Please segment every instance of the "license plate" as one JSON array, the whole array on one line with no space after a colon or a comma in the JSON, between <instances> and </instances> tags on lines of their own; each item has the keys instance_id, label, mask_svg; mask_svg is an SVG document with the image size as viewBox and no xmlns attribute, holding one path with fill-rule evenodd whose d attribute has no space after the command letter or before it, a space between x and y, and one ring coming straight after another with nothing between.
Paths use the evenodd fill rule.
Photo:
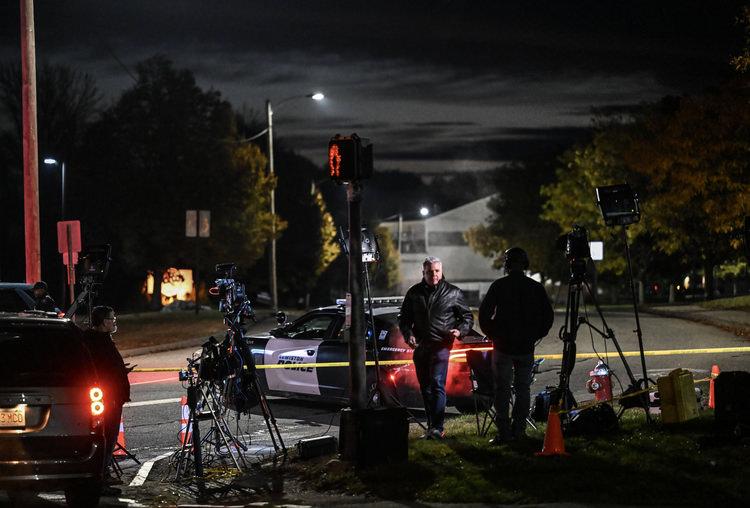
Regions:
<instances>
[{"instance_id":1,"label":"license plate","mask_svg":"<svg viewBox=\"0 0 750 508\"><path fill-rule=\"evenodd\" d=\"M15 408L0 408L0 427L25 427L26 423L25 418L25 407L17 407Z\"/></svg>"}]
</instances>

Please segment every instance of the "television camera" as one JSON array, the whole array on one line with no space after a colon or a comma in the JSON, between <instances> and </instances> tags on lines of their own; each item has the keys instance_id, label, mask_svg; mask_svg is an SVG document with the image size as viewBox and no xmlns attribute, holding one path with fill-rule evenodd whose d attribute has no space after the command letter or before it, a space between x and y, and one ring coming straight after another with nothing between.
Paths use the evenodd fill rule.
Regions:
<instances>
[{"instance_id":1,"label":"television camera","mask_svg":"<svg viewBox=\"0 0 750 508\"><path fill-rule=\"evenodd\" d=\"M237 274L237 265L233 263L216 264L216 273L215 286L208 291L213 296L219 296L219 301L218 308L225 316L225 320L230 327L234 324L242 325L247 318L251 319L255 322L255 313L247 296L244 284L236 280Z\"/></svg>"}]
</instances>

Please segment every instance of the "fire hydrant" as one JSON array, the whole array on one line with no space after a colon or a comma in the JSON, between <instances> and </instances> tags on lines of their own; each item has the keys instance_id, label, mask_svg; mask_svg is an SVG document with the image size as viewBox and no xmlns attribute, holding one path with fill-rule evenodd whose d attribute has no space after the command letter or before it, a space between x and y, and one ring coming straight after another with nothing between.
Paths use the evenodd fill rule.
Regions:
<instances>
[{"instance_id":1,"label":"fire hydrant","mask_svg":"<svg viewBox=\"0 0 750 508\"><path fill-rule=\"evenodd\" d=\"M589 372L590 379L586 383L587 390L595 395L595 401L612 401L612 394L611 375L610 370L607 364L600 360L592 371Z\"/></svg>"}]
</instances>

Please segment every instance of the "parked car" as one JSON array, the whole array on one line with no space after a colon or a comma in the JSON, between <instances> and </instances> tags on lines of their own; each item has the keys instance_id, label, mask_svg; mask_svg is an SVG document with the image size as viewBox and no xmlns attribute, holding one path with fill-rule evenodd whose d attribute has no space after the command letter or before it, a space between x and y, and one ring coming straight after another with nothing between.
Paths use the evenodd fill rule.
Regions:
<instances>
[{"instance_id":1,"label":"parked car","mask_svg":"<svg viewBox=\"0 0 750 508\"><path fill-rule=\"evenodd\" d=\"M34 309L35 303L31 284L0 282L0 312L19 312Z\"/></svg>"},{"instance_id":2,"label":"parked car","mask_svg":"<svg viewBox=\"0 0 750 508\"><path fill-rule=\"evenodd\" d=\"M0 385L0 489L7 490L11 501L18 506L28 491L64 490L68 505L78 507L98 505L106 465L103 423L107 390L97 382L95 366L78 330L69 320L25 314L0 313L0 370L2 381Z\"/></svg>"},{"instance_id":3,"label":"parked car","mask_svg":"<svg viewBox=\"0 0 750 508\"><path fill-rule=\"evenodd\" d=\"M345 310L343 306L331 306L310 311L299 318L263 334L245 336L256 365L285 365L280 368L258 369L260 384L267 394L295 398L307 398L345 404L349 399L348 343L344 335ZM377 346L379 361L383 362L379 371L381 382L383 401L375 394L375 402L420 407L422 403L412 359L413 350L406 344L397 324L399 306L392 304L373 308L374 331L369 324L366 339L368 361L373 361L372 346L374 341ZM466 350L476 348L490 351L491 343L474 329L461 341L456 340L451 354L446 389L449 404L467 412L474 409L468 369L465 359ZM367 366L367 387L375 386L375 366Z\"/></svg>"}]
</instances>

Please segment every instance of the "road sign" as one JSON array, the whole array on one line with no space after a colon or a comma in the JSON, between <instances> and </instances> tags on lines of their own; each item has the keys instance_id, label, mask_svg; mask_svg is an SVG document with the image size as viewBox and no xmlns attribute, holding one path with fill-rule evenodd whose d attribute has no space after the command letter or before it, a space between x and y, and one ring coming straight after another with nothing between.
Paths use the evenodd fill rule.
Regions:
<instances>
[{"instance_id":1,"label":"road sign","mask_svg":"<svg viewBox=\"0 0 750 508\"><path fill-rule=\"evenodd\" d=\"M207 210L200 210L198 216L198 236L202 238L206 238L210 237L211 221L211 212Z\"/></svg>"},{"instance_id":2,"label":"road sign","mask_svg":"<svg viewBox=\"0 0 750 508\"><path fill-rule=\"evenodd\" d=\"M74 220L72 221L61 221L57 222L57 230L58 252L63 255L63 261L66 266L71 262L74 266L78 260L78 254L81 250L81 234L80 221Z\"/></svg>"},{"instance_id":3,"label":"road sign","mask_svg":"<svg viewBox=\"0 0 750 508\"><path fill-rule=\"evenodd\" d=\"M197 237L198 227L198 214L196 210L186 210L185 235L187 237Z\"/></svg>"}]
</instances>

